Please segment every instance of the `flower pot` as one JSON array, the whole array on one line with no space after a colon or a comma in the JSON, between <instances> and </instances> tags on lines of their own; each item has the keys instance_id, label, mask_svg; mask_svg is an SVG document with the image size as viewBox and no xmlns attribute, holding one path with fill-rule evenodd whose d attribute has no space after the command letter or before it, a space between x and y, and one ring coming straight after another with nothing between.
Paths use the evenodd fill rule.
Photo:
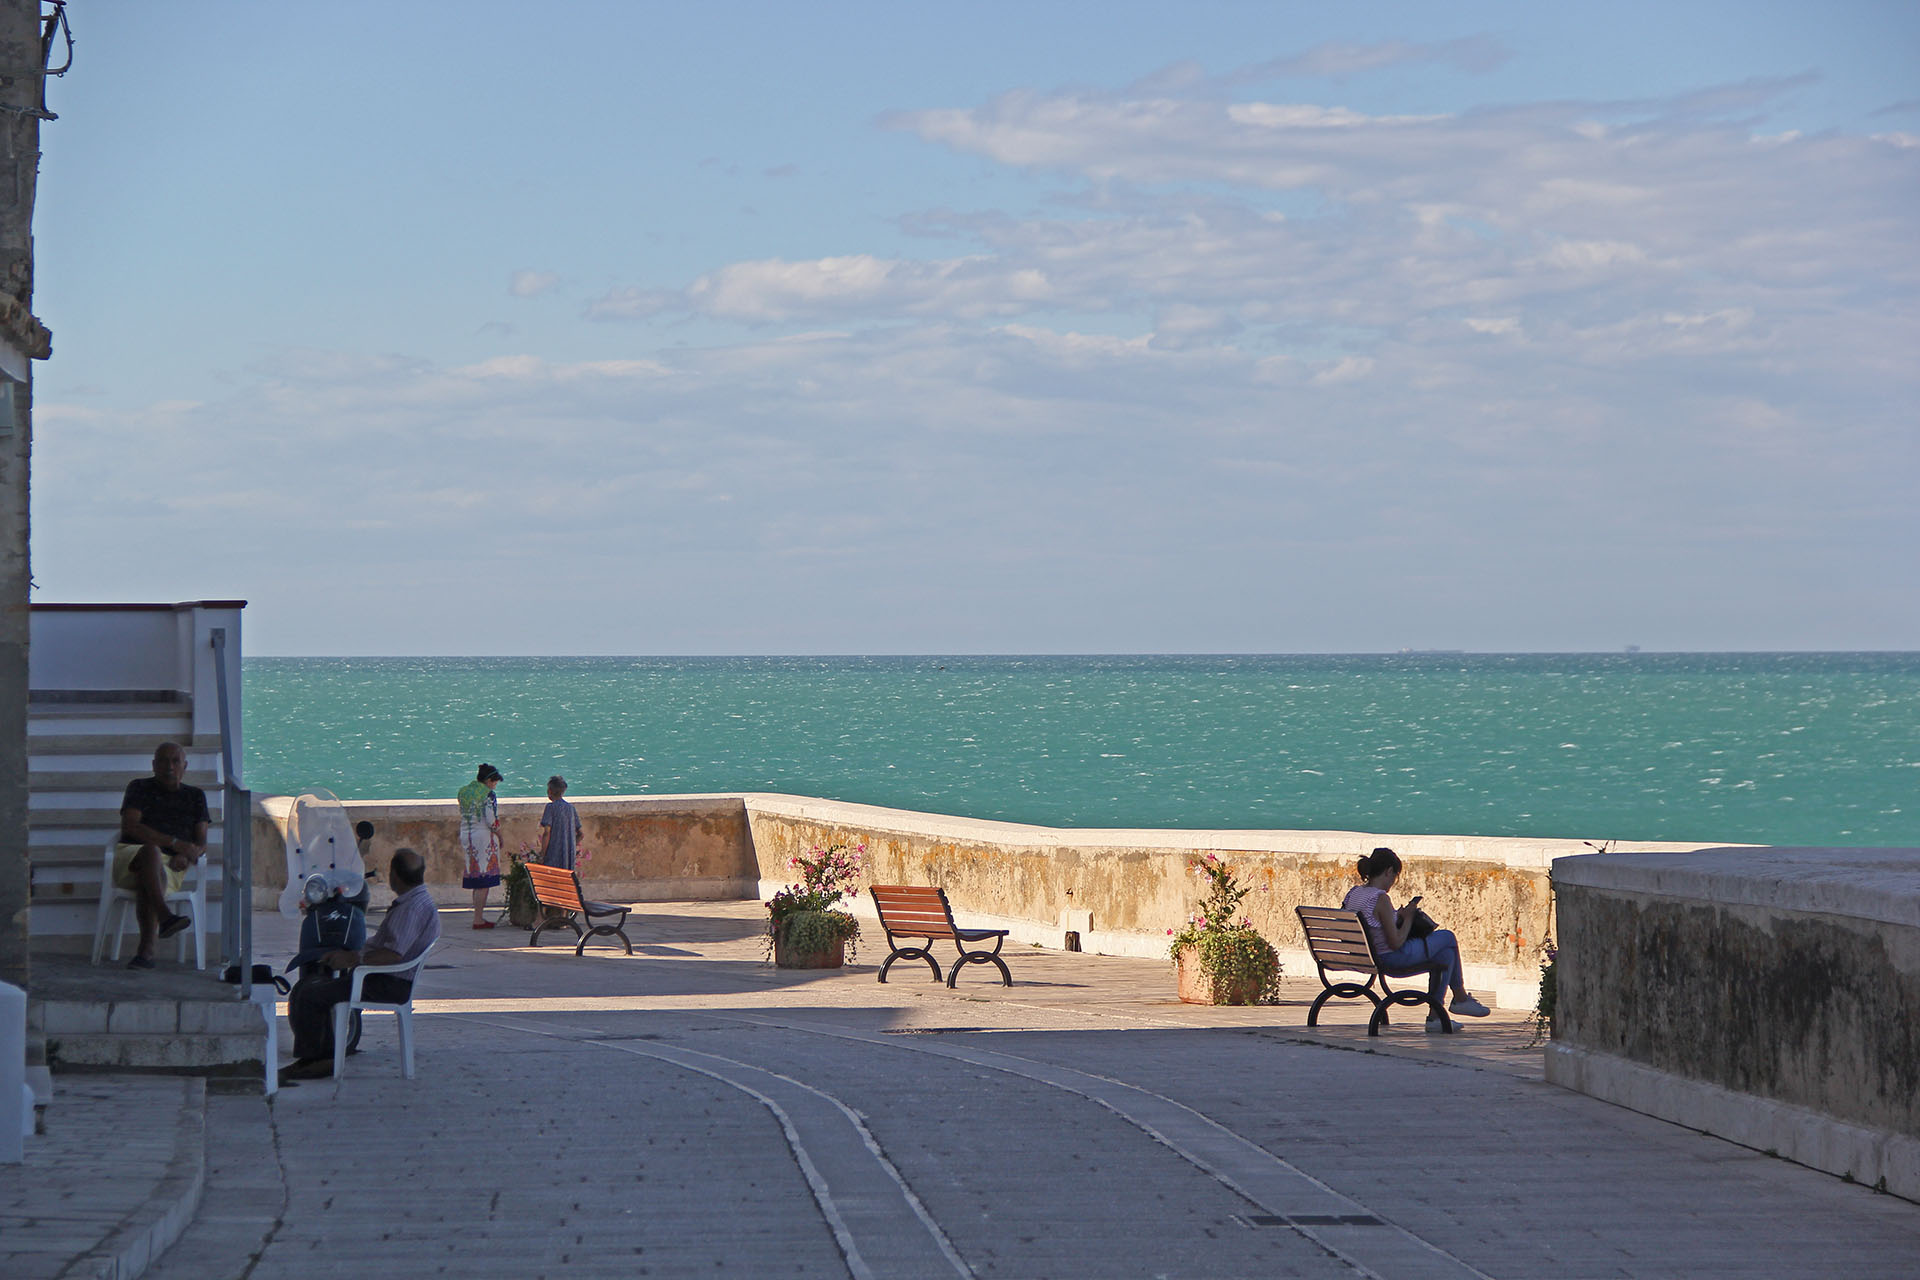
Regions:
<instances>
[{"instance_id":1,"label":"flower pot","mask_svg":"<svg viewBox=\"0 0 1920 1280\"><path fill-rule=\"evenodd\" d=\"M1211 1005L1250 1005L1259 1002L1261 984L1252 980L1241 980L1218 990L1204 968L1197 947L1189 946L1181 948L1178 958L1178 998L1185 1003Z\"/></svg>"},{"instance_id":2,"label":"flower pot","mask_svg":"<svg viewBox=\"0 0 1920 1280\"><path fill-rule=\"evenodd\" d=\"M507 919L513 927L531 930L535 925L539 912L537 901L532 890L530 878L524 877L509 880L507 886Z\"/></svg>"},{"instance_id":3,"label":"flower pot","mask_svg":"<svg viewBox=\"0 0 1920 1280\"><path fill-rule=\"evenodd\" d=\"M845 941L839 941L824 949L798 950L790 947L783 933L775 938L774 957L776 967L794 969L841 968L845 961Z\"/></svg>"}]
</instances>

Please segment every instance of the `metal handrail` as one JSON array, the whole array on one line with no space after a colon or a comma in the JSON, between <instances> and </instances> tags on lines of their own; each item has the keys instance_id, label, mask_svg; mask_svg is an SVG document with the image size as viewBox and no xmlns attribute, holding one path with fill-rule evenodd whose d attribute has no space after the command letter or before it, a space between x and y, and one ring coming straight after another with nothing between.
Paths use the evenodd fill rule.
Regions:
<instances>
[{"instance_id":1,"label":"metal handrail","mask_svg":"<svg viewBox=\"0 0 1920 1280\"><path fill-rule=\"evenodd\" d=\"M211 641L214 653L223 771L223 886L221 942L224 966L238 968L240 999L252 998L252 915L251 794L239 785L234 749L226 661L226 628L212 628Z\"/></svg>"}]
</instances>

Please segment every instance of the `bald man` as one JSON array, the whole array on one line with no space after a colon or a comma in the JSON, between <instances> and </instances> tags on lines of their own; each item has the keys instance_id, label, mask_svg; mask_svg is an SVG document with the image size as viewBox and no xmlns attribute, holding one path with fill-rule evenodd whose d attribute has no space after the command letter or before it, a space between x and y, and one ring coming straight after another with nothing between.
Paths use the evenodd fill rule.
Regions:
<instances>
[{"instance_id":1,"label":"bald man","mask_svg":"<svg viewBox=\"0 0 1920 1280\"><path fill-rule=\"evenodd\" d=\"M281 1072L282 1083L331 1076L333 1063L332 1008L349 997L352 970L361 965L396 965L418 958L440 935L437 909L424 883L426 868L424 857L410 848L400 848L390 861L389 882L396 895L381 925L361 951L336 950L323 957L314 976L300 979L288 999L288 1021L293 1032L295 1061ZM368 999L396 1003L405 1001L413 983L411 977L397 974L369 974L361 992Z\"/></svg>"},{"instance_id":2,"label":"bald man","mask_svg":"<svg viewBox=\"0 0 1920 1280\"><path fill-rule=\"evenodd\" d=\"M156 940L173 936L192 924L189 916L170 911L165 896L180 889L187 871L206 851L210 815L204 791L183 782L187 767L186 753L178 743L164 742L154 751L151 777L134 779L125 790L121 810L121 829L113 866L113 883L134 893L141 940L129 967L138 970L154 969Z\"/></svg>"}]
</instances>

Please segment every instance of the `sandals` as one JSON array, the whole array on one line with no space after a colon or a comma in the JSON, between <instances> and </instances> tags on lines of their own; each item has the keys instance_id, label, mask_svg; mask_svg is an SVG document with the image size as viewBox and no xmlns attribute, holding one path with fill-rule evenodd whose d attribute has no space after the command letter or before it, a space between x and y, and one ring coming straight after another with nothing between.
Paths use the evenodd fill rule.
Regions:
<instances>
[{"instance_id":1,"label":"sandals","mask_svg":"<svg viewBox=\"0 0 1920 1280\"><path fill-rule=\"evenodd\" d=\"M487 930L496 928L496 922L483 920L472 925L471 928L475 930Z\"/></svg>"}]
</instances>

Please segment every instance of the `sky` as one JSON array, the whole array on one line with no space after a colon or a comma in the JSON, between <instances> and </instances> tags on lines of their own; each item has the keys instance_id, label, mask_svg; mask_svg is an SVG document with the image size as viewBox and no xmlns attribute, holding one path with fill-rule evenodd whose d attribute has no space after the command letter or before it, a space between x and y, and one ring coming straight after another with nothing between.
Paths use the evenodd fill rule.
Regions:
<instances>
[{"instance_id":1,"label":"sky","mask_svg":"<svg viewBox=\"0 0 1920 1280\"><path fill-rule=\"evenodd\" d=\"M247 599L246 650L259 654L669 654L1920 649L1920 252L1920 4L1666 4L896 3L161 5L75 0L73 70L50 85L36 217L36 311L53 330L53 359L36 366L32 553L37 601Z\"/></svg>"}]
</instances>

